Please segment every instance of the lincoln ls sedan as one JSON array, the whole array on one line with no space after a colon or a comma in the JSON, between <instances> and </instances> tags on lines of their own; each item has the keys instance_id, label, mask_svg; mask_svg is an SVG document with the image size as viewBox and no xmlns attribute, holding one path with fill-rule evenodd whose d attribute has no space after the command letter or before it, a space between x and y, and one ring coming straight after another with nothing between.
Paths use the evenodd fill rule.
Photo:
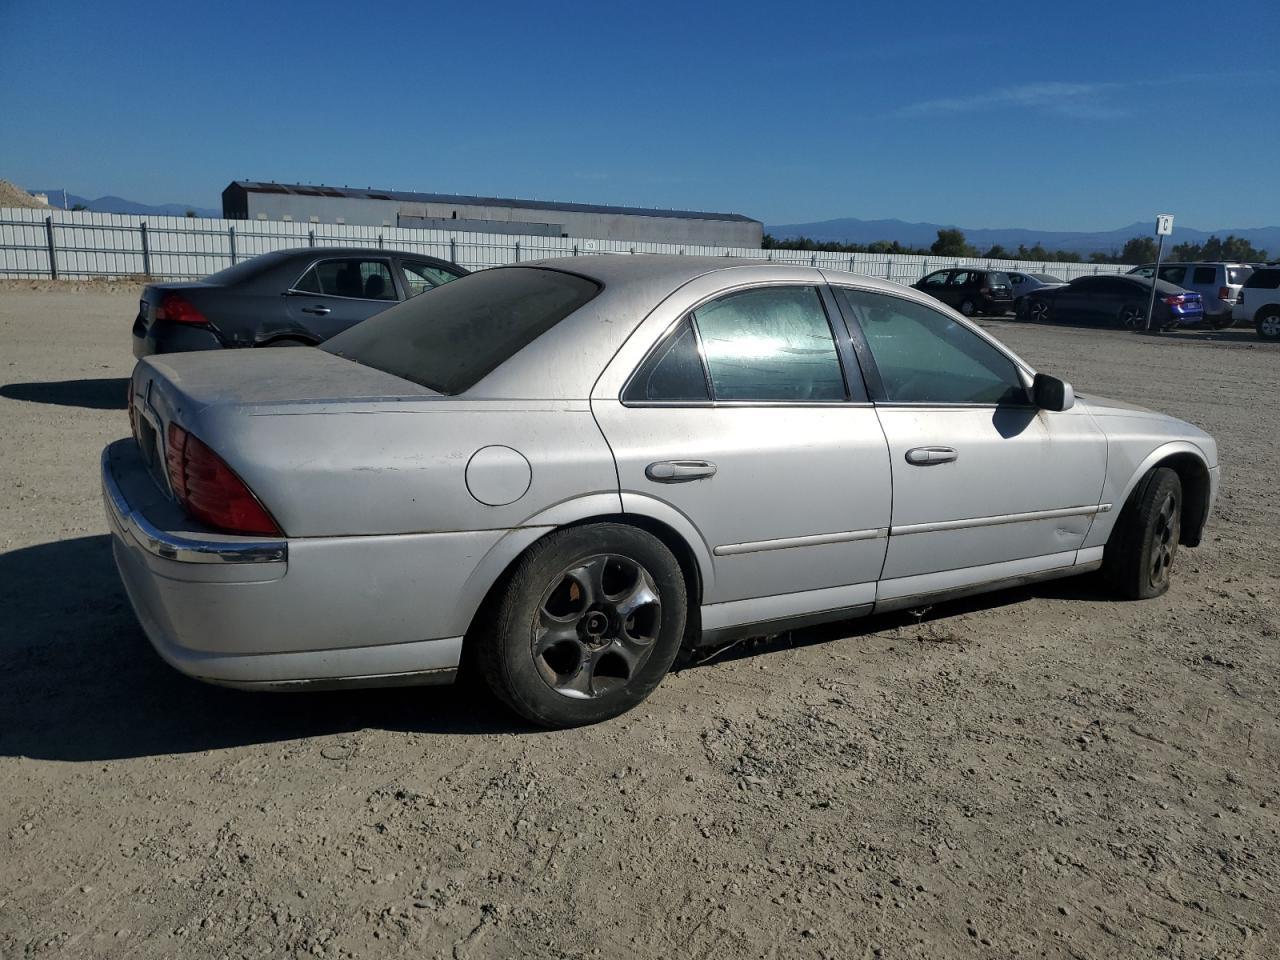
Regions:
<instances>
[{"instance_id":1,"label":"lincoln ls sedan","mask_svg":"<svg viewBox=\"0 0 1280 960\"><path fill-rule=\"evenodd\" d=\"M450 682L465 663L514 710L536 724L560 728L608 719L636 706L652 692L682 650L814 623L924 605L1002 586L1099 571L1119 598L1148 599L1166 591L1179 547L1199 544L1219 485L1216 443L1191 424L1125 403L1075 394L1068 382L1035 370L974 324L930 297L899 285L815 268L707 258L606 255L525 263L475 273L387 310L312 349L158 355L141 360L131 377L131 436L106 447L101 474L116 562L137 617L161 657L183 673L214 683L259 690Z\"/></svg>"}]
</instances>

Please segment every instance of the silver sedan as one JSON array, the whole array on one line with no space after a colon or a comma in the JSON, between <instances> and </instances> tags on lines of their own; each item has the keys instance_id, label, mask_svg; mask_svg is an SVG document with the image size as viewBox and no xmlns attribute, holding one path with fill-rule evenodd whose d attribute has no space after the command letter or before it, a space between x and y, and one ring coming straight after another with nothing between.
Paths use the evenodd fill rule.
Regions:
<instances>
[{"instance_id":1,"label":"silver sedan","mask_svg":"<svg viewBox=\"0 0 1280 960\"><path fill-rule=\"evenodd\" d=\"M465 661L516 711L540 725L569 726L614 717L645 699L684 648L932 602L1020 583L1101 570L1121 598L1149 598L1166 591L1177 547L1198 545L1219 486L1216 444L1205 432L1166 415L1074 392L1069 384L1033 369L974 324L922 293L865 277L804 267L704 258L610 255L527 263L480 272L393 308L310 350L169 354L141 360L131 379L132 436L105 449L101 472L116 561L136 614L161 657L200 680L253 689L450 682Z\"/></svg>"}]
</instances>

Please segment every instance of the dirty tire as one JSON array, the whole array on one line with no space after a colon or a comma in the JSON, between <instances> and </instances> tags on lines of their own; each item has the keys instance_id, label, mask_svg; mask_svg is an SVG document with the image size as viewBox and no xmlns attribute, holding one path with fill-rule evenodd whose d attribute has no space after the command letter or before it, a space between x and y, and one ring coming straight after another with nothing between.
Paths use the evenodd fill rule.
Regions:
<instances>
[{"instance_id":1,"label":"dirty tire","mask_svg":"<svg viewBox=\"0 0 1280 960\"><path fill-rule=\"evenodd\" d=\"M537 725L552 728L580 726L616 717L641 703L658 685L671 666L684 639L688 595L679 564L668 548L650 533L624 524L601 523L557 530L533 545L520 559L472 640L476 665L490 690L514 711Z\"/></svg>"},{"instance_id":2,"label":"dirty tire","mask_svg":"<svg viewBox=\"0 0 1280 960\"><path fill-rule=\"evenodd\" d=\"M1124 599L1147 599L1159 596L1168 590L1171 572L1179 541L1182 504L1182 487L1177 472L1168 468L1154 468L1139 482L1125 504L1105 549L1102 576L1114 592Z\"/></svg>"}]
</instances>

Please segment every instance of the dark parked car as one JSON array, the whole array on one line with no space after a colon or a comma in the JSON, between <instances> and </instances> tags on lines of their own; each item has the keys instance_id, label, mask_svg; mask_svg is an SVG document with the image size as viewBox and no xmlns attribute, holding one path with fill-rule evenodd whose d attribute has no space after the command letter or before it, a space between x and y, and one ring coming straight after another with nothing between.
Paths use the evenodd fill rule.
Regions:
<instances>
[{"instance_id":1,"label":"dark parked car","mask_svg":"<svg viewBox=\"0 0 1280 960\"><path fill-rule=\"evenodd\" d=\"M1080 277L1060 287L1036 291L1026 297L1021 317L1036 322L1060 322L1110 325L1130 329L1144 328L1152 280L1131 274ZM1204 315L1201 295L1165 281L1157 281L1152 328L1168 329L1199 324Z\"/></svg>"},{"instance_id":2,"label":"dark parked car","mask_svg":"<svg viewBox=\"0 0 1280 960\"><path fill-rule=\"evenodd\" d=\"M134 356L233 347L314 345L393 305L467 274L467 270L445 260L391 249L306 247L258 255L197 282L149 284L144 289L133 328Z\"/></svg>"},{"instance_id":3,"label":"dark parked car","mask_svg":"<svg viewBox=\"0 0 1280 960\"><path fill-rule=\"evenodd\" d=\"M1007 274L978 267L963 267L932 272L911 286L916 288L955 308L966 316L985 314L999 315L1012 311L1014 299L1010 280Z\"/></svg>"}]
</instances>

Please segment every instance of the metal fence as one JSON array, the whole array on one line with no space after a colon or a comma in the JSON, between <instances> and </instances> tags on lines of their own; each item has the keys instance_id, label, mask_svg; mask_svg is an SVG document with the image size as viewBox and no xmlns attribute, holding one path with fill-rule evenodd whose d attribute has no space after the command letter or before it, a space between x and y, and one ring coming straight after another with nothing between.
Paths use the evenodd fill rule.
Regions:
<instances>
[{"instance_id":1,"label":"metal fence","mask_svg":"<svg viewBox=\"0 0 1280 960\"><path fill-rule=\"evenodd\" d=\"M1070 263L886 254L850 254L778 249L769 250L660 243L455 232L444 230L273 221L141 216L24 208L0 208L0 278L71 278L137 276L176 280L197 279L260 253L300 246L353 246L407 250L451 260L473 270L547 257L608 253L637 254L659 253L747 258L854 272L910 284L933 270L964 264L980 264L996 269L1049 273L1068 280L1085 275L1124 272L1126 265Z\"/></svg>"}]
</instances>

